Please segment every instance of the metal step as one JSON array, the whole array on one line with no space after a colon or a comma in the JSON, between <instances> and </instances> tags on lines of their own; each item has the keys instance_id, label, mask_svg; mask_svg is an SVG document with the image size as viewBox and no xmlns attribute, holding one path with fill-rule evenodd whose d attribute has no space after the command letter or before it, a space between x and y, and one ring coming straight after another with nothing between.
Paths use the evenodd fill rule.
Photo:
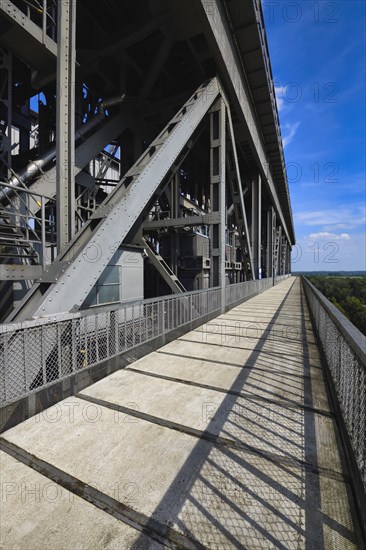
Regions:
<instances>
[{"instance_id":1,"label":"metal step","mask_svg":"<svg viewBox=\"0 0 366 550\"><path fill-rule=\"evenodd\" d=\"M26 259L34 259L38 256L37 255L35 252L32 254L24 254L5 252L7 253L0 252L0 259L6 259L10 258L15 259L13 258Z\"/></svg>"},{"instance_id":2,"label":"metal step","mask_svg":"<svg viewBox=\"0 0 366 550\"><path fill-rule=\"evenodd\" d=\"M185 288L174 273L169 266L162 257L158 254L150 243L146 239L142 237L140 243L145 249L149 259L152 264L157 270L158 272L174 293L179 293L186 292Z\"/></svg>"},{"instance_id":3,"label":"metal step","mask_svg":"<svg viewBox=\"0 0 366 550\"><path fill-rule=\"evenodd\" d=\"M24 245L29 247L31 246L29 242L30 241L28 241L21 237L18 239L16 239L16 241L8 239L7 237L1 236L1 232L0 234L0 246L16 246L18 247ZM16 244L13 243L17 242L16 243Z\"/></svg>"},{"instance_id":4,"label":"metal step","mask_svg":"<svg viewBox=\"0 0 366 550\"><path fill-rule=\"evenodd\" d=\"M0 263L7 265L8 260L19 259L25 264L32 262L33 263L37 262L38 256L31 243L25 237L21 229L15 223L7 210L2 209L0 212Z\"/></svg>"},{"instance_id":5,"label":"metal step","mask_svg":"<svg viewBox=\"0 0 366 550\"><path fill-rule=\"evenodd\" d=\"M5 229L5 231L4 232L2 226L0 229L0 237L2 237L5 239L9 239L10 237L14 237L14 238L18 237L20 238L24 238L24 235L21 233L17 231L16 227L10 227Z\"/></svg>"}]
</instances>

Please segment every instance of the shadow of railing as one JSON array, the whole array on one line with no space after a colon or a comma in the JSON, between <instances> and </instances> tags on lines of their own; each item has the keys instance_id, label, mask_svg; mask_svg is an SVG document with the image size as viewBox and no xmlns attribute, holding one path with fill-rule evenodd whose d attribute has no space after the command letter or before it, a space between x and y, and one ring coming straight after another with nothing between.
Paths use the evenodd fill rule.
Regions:
<instances>
[{"instance_id":1,"label":"shadow of railing","mask_svg":"<svg viewBox=\"0 0 366 550\"><path fill-rule=\"evenodd\" d=\"M324 418L333 426L334 420L330 411L315 409L313 383L314 355L317 351L310 340L306 324L306 307L301 290L296 301L301 312L298 356L301 360L293 362L290 354L279 352L283 363L292 365L302 383L302 393L293 395L292 384L288 388L281 378L281 369L277 370L283 391L265 391L266 396L257 395L264 387L254 385L248 390L252 375L261 367L262 353L269 337L260 338L252 348L238 345L237 349L249 349L250 353L244 365L236 365L240 370L229 390L222 389L225 395L211 411L202 434L152 514L151 529L155 519L178 530L191 541L193 548L247 548L272 547L284 549L292 545L309 549L327 547L325 540L345 543L351 546L356 543L351 519L348 515L350 496L343 467L325 467L318 459L319 446L318 417ZM297 279L291 286L268 324L275 323L283 311L293 308L293 287L300 284ZM331 490L341 488L344 510L340 512L332 502L328 503L329 496L328 485L333 485ZM138 550L142 541L138 539L131 549ZM219 345L206 339L204 346ZM233 366L220 359L212 362ZM210 361L200 356L200 361ZM289 391L293 397L286 397Z\"/></svg>"}]
</instances>

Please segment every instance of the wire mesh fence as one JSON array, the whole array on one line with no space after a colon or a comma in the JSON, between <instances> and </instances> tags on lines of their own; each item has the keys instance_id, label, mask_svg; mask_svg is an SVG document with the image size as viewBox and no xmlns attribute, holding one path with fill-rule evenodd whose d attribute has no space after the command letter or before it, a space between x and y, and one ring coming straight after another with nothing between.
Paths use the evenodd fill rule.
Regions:
<instances>
[{"instance_id":1,"label":"wire mesh fence","mask_svg":"<svg viewBox=\"0 0 366 550\"><path fill-rule=\"evenodd\" d=\"M310 282L303 278L305 291L309 307L311 311L317 332L332 379L343 418L365 489L366 489L366 339L359 330L327 300Z\"/></svg>"},{"instance_id":2,"label":"wire mesh fence","mask_svg":"<svg viewBox=\"0 0 366 550\"><path fill-rule=\"evenodd\" d=\"M266 279L252 281L248 281L244 283L240 283L226 286L225 290L226 298L226 306L229 306L245 298L249 298L273 286L273 280L270 278ZM277 277L276 281L278 282L286 277L280 276L282 277Z\"/></svg>"},{"instance_id":3,"label":"wire mesh fence","mask_svg":"<svg viewBox=\"0 0 366 550\"><path fill-rule=\"evenodd\" d=\"M39 389L66 378L76 372L117 356L122 353L208 315L222 312L221 289L217 287L205 290L128 303L99 310L91 310L60 316L54 319L42 319L0 326L0 388L1 406L6 405ZM259 281L250 281L228 286L225 291L226 307L232 307L235 303L259 293L271 287L273 283L272 279L264 279ZM284 278L277 278L277 282Z\"/></svg>"}]
</instances>

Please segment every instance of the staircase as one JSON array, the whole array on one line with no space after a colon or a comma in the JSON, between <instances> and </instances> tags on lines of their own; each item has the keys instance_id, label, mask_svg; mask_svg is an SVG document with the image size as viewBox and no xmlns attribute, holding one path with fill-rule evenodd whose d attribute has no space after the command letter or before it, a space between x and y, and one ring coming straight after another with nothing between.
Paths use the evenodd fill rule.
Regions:
<instances>
[{"instance_id":1,"label":"staircase","mask_svg":"<svg viewBox=\"0 0 366 550\"><path fill-rule=\"evenodd\" d=\"M34 265L39 265L39 258L28 239L24 235L20 227L16 225L9 211L2 208L0 210L0 263L5 264L9 264L13 263L20 264L24 263Z\"/></svg>"},{"instance_id":2,"label":"staircase","mask_svg":"<svg viewBox=\"0 0 366 550\"><path fill-rule=\"evenodd\" d=\"M169 212L171 207L169 198L166 190L164 190L162 194L159 196L158 200L160 208L163 213Z\"/></svg>"},{"instance_id":3,"label":"staircase","mask_svg":"<svg viewBox=\"0 0 366 550\"><path fill-rule=\"evenodd\" d=\"M141 244L145 249L149 259L152 264L168 285L173 293L182 293L187 291L178 278L174 273L169 266L162 257L146 239L142 237L141 240Z\"/></svg>"}]
</instances>

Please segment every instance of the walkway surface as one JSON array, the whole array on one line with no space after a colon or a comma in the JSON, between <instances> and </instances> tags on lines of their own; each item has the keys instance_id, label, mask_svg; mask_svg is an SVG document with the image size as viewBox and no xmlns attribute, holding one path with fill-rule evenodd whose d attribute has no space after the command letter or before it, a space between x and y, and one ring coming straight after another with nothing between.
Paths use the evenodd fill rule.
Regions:
<instances>
[{"instance_id":1,"label":"walkway surface","mask_svg":"<svg viewBox=\"0 0 366 550\"><path fill-rule=\"evenodd\" d=\"M1 536L3 549L49 550L110 549L210 548L219 550L236 548L323 549L357 548L357 531L351 493L335 422L327 395L323 371L299 279L291 278L154 352L35 417L4 433L1 441L2 495Z\"/></svg>"}]
</instances>

